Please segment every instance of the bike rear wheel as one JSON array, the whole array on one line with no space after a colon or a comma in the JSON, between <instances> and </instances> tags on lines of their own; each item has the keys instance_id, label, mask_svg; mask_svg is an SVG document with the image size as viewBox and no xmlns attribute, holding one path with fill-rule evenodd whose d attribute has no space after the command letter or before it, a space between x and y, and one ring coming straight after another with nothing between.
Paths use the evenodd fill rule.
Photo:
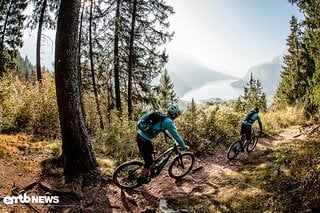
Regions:
<instances>
[{"instance_id":1,"label":"bike rear wheel","mask_svg":"<svg viewBox=\"0 0 320 213\"><path fill-rule=\"evenodd\" d=\"M253 151L256 146L258 141L258 137L256 136L252 136L252 137L248 143L246 147L246 151L249 153Z\"/></svg>"},{"instance_id":2,"label":"bike rear wheel","mask_svg":"<svg viewBox=\"0 0 320 213\"><path fill-rule=\"evenodd\" d=\"M142 168L144 164L140 161L135 160L133 161L129 161L124 163L120 165L114 170L113 175L113 181L115 185L122 189L132 189L140 186L142 184L138 182L138 178L140 174L139 172L141 168Z\"/></svg>"},{"instance_id":3,"label":"bike rear wheel","mask_svg":"<svg viewBox=\"0 0 320 213\"><path fill-rule=\"evenodd\" d=\"M239 153L241 150L242 145L241 147L242 142L239 140L237 141L236 141L230 146L228 150L227 157L229 160L233 160Z\"/></svg>"},{"instance_id":4,"label":"bike rear wheel","mask_svg":"<svg viewBox=\"0 0 320 213\"><path fill-rule=\"evenodd\" d=\"M169 167L168 172L170 177L176 179L182 178L190 172L194 164L195 160L195 159L194 155L190 152L185 152L181 154L180 154L174 158L172 162Z\"/></svg>"}]
</instances>

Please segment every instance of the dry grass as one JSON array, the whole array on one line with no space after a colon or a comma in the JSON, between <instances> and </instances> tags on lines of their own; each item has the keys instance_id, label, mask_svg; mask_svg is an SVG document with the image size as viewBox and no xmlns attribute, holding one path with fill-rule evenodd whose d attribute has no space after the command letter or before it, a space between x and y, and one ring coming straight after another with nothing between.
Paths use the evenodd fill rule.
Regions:
<instances>
[{"instance_id":1,"label":"dry grass","mask_svg":"<svg viewBox=\"0 0 320 213\"><path fill-rule=\"evenodd\" d=\"M224 176L214 181L215 189L213 193L202 193L189 195L182 197L170 199L170 206L175 209L187 209L188 212L289 212L320 212L320 198L319 194L320 190L320 140L316 138L306 141L294 139L285 143L269 149L268 153L261 151L256 153L257 156L247 164L242 166L238 166L239 170L230 172L225 172ZM209 192L211 179L201 185L203 186L201 192Z\"/></svg>"}]
</instances>

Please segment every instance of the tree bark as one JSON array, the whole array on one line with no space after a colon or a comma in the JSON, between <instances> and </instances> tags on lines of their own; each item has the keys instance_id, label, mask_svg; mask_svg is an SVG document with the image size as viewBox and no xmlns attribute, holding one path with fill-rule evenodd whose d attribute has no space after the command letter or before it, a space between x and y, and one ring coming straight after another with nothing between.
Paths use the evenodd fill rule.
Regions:
<instances>
[{"instance_id":1,"label":"tree bark","mask_svg":"<svg viewBox=\"0 0 320 213\"><path fill-rule=\"evenodd\" d=\"M87 180L88 175L93 175L95 176L99 174L98 165L89 138L80 96L79 81L79 74L77 68L77 54L78 34L79 17L80 7L80 0L62 0L59 11L56 37L55 56L55 72L57 99L62 139L62 147L64 159L64 175L67 182L71 182L78 178L83 177Z\"/></svg>"},{"instance_id":2,"label":"tree bark","mask_svg":"<svg viewBox=\"0 0 320 213\"><path fill-rule=\"evenodd\" d=\"M115 28L114 47L114 80L116 105L116 109L117 109L120 114L121 112L121 104L120 85L120 78L119 71L120 73L119 62L119 44L120 24L120 10L121 0L117 0L116 12L115 19Z\"/></svg>"},{"instance_id":3,"label":"tree bark","mask_svg":"<svg viewBox=\"0 0 320 213\"><path fill-rule=\"evenodd\" d=\"M90 65L93 88L94 95L95 99L97 112L99 117L100 127L102 129L104 129L103 119L102 116L98 94L96 83L95 73L94 64L93 48L92 29L93 21L92 23L93 15L93 7L94 1L92 0L90 2L90 14L89 33L89 49Z\"/></svg>"},{"instance_id":4,"label":"tree bark","mask_svg":"<svg viewBox=\"0 0 320 213\"><path fill-rule=\"evenodd\" d=\"M10 1L10 5L9 5L8 9L3 26L2 30L2 34L0 42L1 42L0 45L0 76L3 76L5 70L4 69L4 64L5 66L4 59L4 44L5 36L7 28L8 17L11 11L12 3L12 1Z\"/></svg>"},{"instance_id":5,"label":"tree bark","mask_svg":"<svg viewBox=\"0 0 320 213\"><path fill-rule=\"evenodd\" d=\"M132 15L131 26L130 37L129 52L128 71L128 112L128 117L131 118L133 109L132 108L132 78L134 58L134 40L135 26L136 14L137 0L133 0L133 6Z\"/></svg>"},{"instance_id":6,"label":"tree bark","mask_svg":"<svg viewBox=\"0 0 320 213\"><path fill-rule=\"evenodd\" d=\"M47 0L43 0L43 2L40 14L39 21L37 37L37 41L36 56L36 61L37 75L37 79L40 85L42 84L42 80L41 65L41 42L42 30L44 15L45 11L47 7Z\"/></svg>"}]
</instances>

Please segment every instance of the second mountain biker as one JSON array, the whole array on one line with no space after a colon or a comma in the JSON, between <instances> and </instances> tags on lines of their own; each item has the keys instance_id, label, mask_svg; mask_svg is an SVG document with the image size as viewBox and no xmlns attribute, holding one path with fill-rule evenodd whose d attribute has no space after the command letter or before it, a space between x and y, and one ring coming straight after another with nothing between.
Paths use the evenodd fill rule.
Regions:
<instances>
[{"instance_id":1,"label":"second mountain biker","mask_svg":"<svg viewBox=\"0 0 320 213\"><path fill-rule=\"evenodd\" d=\"M262 122L260 117L258 113L259 113L259 109L258 107L254 107L247 115L243 121L241 125L240 135L241 134L242 135L244 134L246 138L246 140L249 140L251 137L252 127L253 123L257 120L259 125L260 131L261 134L262 132ZM242 145L243 147L243 144Z\"/></svg>"}]
</instances>

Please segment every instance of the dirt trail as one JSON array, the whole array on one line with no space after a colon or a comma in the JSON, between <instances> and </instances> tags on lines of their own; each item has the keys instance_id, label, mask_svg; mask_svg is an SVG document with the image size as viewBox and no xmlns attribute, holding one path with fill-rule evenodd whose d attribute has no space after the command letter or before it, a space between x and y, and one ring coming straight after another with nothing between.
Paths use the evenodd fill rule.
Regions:
<instances>
[{"instance_id":1,"label":"dirt trail","mask_svg":"<svg viewBox=\"0 0 320 213\"><path fill-rule=\"evenodd\" d=\"M99 204L89 208L100 209L104 209L100 212L112 212L116 213L131 212L141 212L147 209L156 209L160 212L166 212L159 205L165 204L165 199L186 196L199 196L207 194L217 194L219 190L217 183L222 181L223 177L237 173L251 160L258 157L257 150L264 150L295 138L303 139L306 134L301 134L299 128L293 128L285 131L276 136L263 138L259 140L256 150L249 154L241 153L238 155L237 160L231 161L227 160L226 155L227 150L223 150L213 156L196 160L195 168L191 173L181 180L177 181L169 177L167 171L163 170L159 177L153 180L148 184L129 192L122 191L112 184L101 184L102 189L100 196L94 195L88 197L94 197L100 201L104 201L103 205ZM14 186L23 187L35 181L39 176L41 171L39 163L48 157L49 152L44 152L40 142L30 145L28 137L24 135L18 136L12 136L0 135L0 143L4 148L8 147L12 149L7 151L13 156L8 156L4 158L0 158L0 197L9 195ZM0 212L9 212L9 209L0 203ZM69 205L80 205L72 200L68 200ZM31 211L23 211L31 209L24 205L24 210L17 212L33 212ZM39 191L33 191L36 196L44 192ZM47 210L49 208L40 206L39 209Z\"/></svg>"},{"instance_id":2,"label":"dirt trail","mask_svg":"<svg viewBox=\"0 0 320 213\"><path fill-rule=\"evenodd\" d=\"M230 161L226 158L226 150L220 152L213 156L201 159L197 159L195 167L191 174L186 176L183 180L177 181L169 177L165 169L160 176L149 183L131 192L125 192L112 185L110 187L111 193L109 198L114 209L113 212L139 212L148 206L151 208L159 208L160 203L167 198L174 197L196 195L207 194L211 194L220 189L214 184L226 175L230 175L237 172L244 165L255 157L256 150L264 150L296 138L302 139L306 137L303 133L302 135L299 128L291 128L275 136L271 137L260 138L255 151L249 154L241 153L237 156L236 160ZM206 184L206 188L202 186Z\"/></svg>"}]
</instances>

